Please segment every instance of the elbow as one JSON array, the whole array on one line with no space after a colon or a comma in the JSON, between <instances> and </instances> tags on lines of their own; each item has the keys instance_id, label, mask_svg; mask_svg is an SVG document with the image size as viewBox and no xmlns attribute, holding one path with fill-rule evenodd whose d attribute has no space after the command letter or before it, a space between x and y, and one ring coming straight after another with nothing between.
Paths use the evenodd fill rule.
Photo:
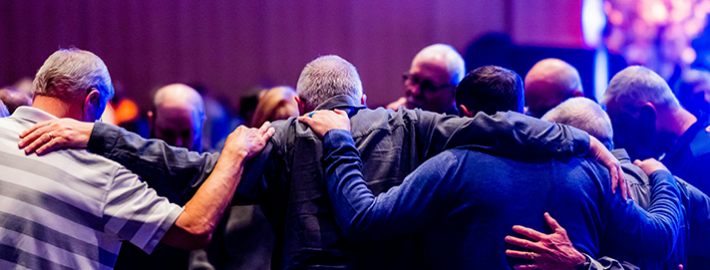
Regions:
<instances>
[{"instance_id":1,"label":"elbow","mask_svg":"<svg viewBox=\"0 0 710 270\"><path fill-rule=\"evenodd\" d=\"M208 233L196 234L188 233L187 237L185 237L185 241L183 242L184 246L180 248L182 248L188 250L192 250L203 249L207 247L210 242L212 237L212 233L210 232Z\"/></svg>"}]
</instances>

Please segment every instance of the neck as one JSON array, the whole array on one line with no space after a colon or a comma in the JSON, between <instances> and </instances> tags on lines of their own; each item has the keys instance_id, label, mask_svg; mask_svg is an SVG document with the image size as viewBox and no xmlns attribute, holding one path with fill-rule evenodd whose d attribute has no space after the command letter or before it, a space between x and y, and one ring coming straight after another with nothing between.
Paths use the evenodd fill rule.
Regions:
<instances>
[{"instance_id":1,"label":"neck","mask_svg":"<svg viewBox=\"0 0 710 270\"><path fill-rule=\"evenodd\" d=\"M33 107L53 115L59 118L72 118L80 121L83 119L81 109L79 106L74 106L59 99L52 97L38 95L34 97Z\"/></svg>"},{"instance_id":2,"label":"neck","mask_svg":"<svg viewBox=\"0 0 710 270\"><path fill-rule=\"evenodd\" d=\"M666 141L671 142L667 147L673 147L678 139L695 123L697 122L697 118L693 115L684 109L680 108L670 110L667 114L659 114L659 118L657 120L661 129L661 132L666 134L668 140Z\"/></svg>"}]
</instances>

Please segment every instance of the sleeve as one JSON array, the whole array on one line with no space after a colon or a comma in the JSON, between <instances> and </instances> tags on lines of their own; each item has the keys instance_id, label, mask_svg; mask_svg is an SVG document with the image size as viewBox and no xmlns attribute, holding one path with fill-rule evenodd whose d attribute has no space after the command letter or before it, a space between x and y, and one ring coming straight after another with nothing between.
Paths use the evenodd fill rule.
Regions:
<instances>
[{"instance_id":1,"label":"sleeve","mask_svg":"<svg viewBox=\"0 0 710 270\"><path fill-rule=\"evenodd\" d=\"M328 189L334 208L336 219L346 238L352 241L368 241L404 235L424 226L430 221L440 220L456 202L451 198L456 189L452 183L463 181L453 181L458 162L454 155L441 155L424 163L407 177L400 186L395 187L375 197L366 185L361 172L362 164L358 151L349 132L342 130L330 130L324 137L324 164Z\"/></svg>"},{"instance_id":2,"label":"sleeve","mask_svg":"<svg viewBox=\"0 0 710 270\"><path fill-rule=\"evenodd\" d=\"M704 193L693 186L682 180L678 179L678 183L684 186L687 191L689 200L688 215L690 226L690 232L688 252L689 256L694 256L706 258L710 258L710 230L710 198Z\"/></svg>"},{"instance_id":3,"label":"sleeve","mask_svg":"<svg viewBox=\"0 0 710 270\"><path fill-rule=\"evenodd\" d=\"M663 261L671 255L677 242L685 215L683 208L680 202L680 192L675 180L669 172L660 170L652 173L649 177L653 186L651 190L651 202L646 213L640 206L630 201L624 202L619 194L613 194L606 192L607 201L606 218L610 223L605 228L608 233L603 239L610 244L634 254L640 258L644 258Z\"/></svg>"},{"instance_id":4,"label":"sleeve","mask_svg":"<svg viewBox=\"0 0 710 270\"><path fill-rule=\"evenodd\" d=\"M637 270L641 268L627 262L620 262L612 258L606 257L601 258L598 260L593 259L588 254L584 254L587 260L585 263L577 267L576 269L581 270Z\"/></svg>"},{"instance_id":5,"label":"sleeve","mask_svg":"<svg viewBox=\"0 0 710 270\"><path fill-rule=\"evenodd\" d=\"M544 121L514 112L500 112L492 116L480 112L471 118L465 117L449 116L418 110L413 110L417 117L417 138L420 151L420 157L427 159L444 150L466 145L487 153L514 155L533 155L550 154L562 157L571 157L585 154L589 151L590 143L589 135L585 132L569 126Z\"/></svg>"},{"instance_id":6,"label":"sleeve","mask_svg":"<svg viewBox=\"0 0 710 270\"><path fill-rule=\"evenodd\" d=\"M151 189L134 174L122 167L117 169L116 173L105 199L105 204L103 212L104 232L115 235L130 242L146 252L150 254L184 209L175 204L169 202L166 198L158 196L155 190Z\"/></svg>"},{"instance_id":7,"label":"sleeve","mask_svg":"<svg viewBox=\"0 0 710 270\"><path fill-rule=\"evenodd\" d=\"M145 139L138 135L116 126L96 121L88 145L88 150L117 162L124 166L131 171L137 174L161 195L167 197L173 202L183 204L187 202L211 173L219 157L219 153L198 153L182 148L170 146L162 140L154 139Z\"/></svg>"}]
</instances>

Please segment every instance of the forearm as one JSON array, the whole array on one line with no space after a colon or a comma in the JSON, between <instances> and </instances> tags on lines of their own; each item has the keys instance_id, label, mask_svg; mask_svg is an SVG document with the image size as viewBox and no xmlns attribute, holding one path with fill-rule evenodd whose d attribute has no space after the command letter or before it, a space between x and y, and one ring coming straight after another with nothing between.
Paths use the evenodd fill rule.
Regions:
<instances>
[{"instance_id":1,"label":"forearm","mask_svg":"<svg viewBox=\"0 0 710 270\"><path fill-rule=\"evenodd\" d=\"M663 260L669 256L674 249L684 216L680 202L680 194L675 179L668 171L659 170L650 175L653 186L651 193L651 201L647 213L638 206L628 202L623 205L615 205L614 207L623 210L612 213L612 218L620 226L612 230L617 234L612 241L618 241L617 245L627 251L641 258L656 260ZM621 200L616 200L618 204Z\"/></svg>"},{"instance_id":2,"label":"forearm","mask_svg":"<svg viewBox=\"0 0 710 270\"><path fill-rule=\"evenodd\" d=\"M195 248L200 248L208 243L212 234L223 214L225 210L229 205L239 183L243 169L246 153L238 153L230 160L231 157L223 156L217 164L214 171L207 179L197 191L192 199L186 204L182 213L177 219L173 226L162 240L168 244L175 245L177 240L178 247L186 247L181 245L188 244L188 249Z\"/></svg>"},{"instance_id":3,"label":"forearm","mask_svg":"<svg viewBox=\"0 0 710 270\"><path fill-rule=\"evenodd\" d=\"M327 184L337 221L345 236L352 241L364 241L394 237L412 232L423 226L428 222L438 220L450 209L455 200L451 193L440 191L451 187L451 175L447 174L455 161L445 158L441 158L441 162L436 164L426 163L422 165L424 174L416 171L409 175L400 186L394 187L388 191L375 197L366 185L361 172L362 164L358 151L347 131L333 130L324 135L324 162Z\"/></svg>"},{"instance_id":4,"label":"forearm","mask_svg":"<svg viewBox=\"0 0 710 270\"><path fill-rule=\"evenodd\" d=\"M513 155L553 155L570 157L577 156L587 153L590 147L589 136L586 132L567 126L544 121L513 112L500 112L492 116L480 113L471 118L467 117L460 117L445 116L417 110L420 122L420 128L418 138L424 146L422 155L425 159L435 155L444 150L464 145L475 146L476 150Z\"/></svg>"},{"instance_id":5,"label":"forearm","mask_svg":"<svg viewBox=\"0 0 710 270\"><path fill-rule=\"evenodd\" d=\"M208 177L214 168L219 158L219 154L211 153L200 154L183 148L171 147L161 140L151 139L145 139L134 133L129 132L119 127L98 122L94 126L88 144L88 150L120 163L130 170L137 174L161 195L177 203L184 203Z\"/></svg>"}]
</instances>

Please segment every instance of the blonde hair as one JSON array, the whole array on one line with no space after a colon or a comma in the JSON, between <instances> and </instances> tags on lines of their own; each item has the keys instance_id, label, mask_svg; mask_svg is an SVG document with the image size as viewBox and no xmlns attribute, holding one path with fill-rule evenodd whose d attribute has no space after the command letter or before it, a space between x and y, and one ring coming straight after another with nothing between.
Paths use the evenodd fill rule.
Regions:
<instances>
[{"instance_id":1,"label":"blonde hair","mask_svg":"<svg viewBox=\"0 0 710 270\"><path fill-rule=\"evenodd\" d=\"M290 117L295 117L299 115L298 106L293 98L296 96L295 90L287 86L281 86L267 90L262 96L261 94L250 125L254 127L260 127L265 121L273 121L287 119Z\"/></svg>"}]
</instances>

